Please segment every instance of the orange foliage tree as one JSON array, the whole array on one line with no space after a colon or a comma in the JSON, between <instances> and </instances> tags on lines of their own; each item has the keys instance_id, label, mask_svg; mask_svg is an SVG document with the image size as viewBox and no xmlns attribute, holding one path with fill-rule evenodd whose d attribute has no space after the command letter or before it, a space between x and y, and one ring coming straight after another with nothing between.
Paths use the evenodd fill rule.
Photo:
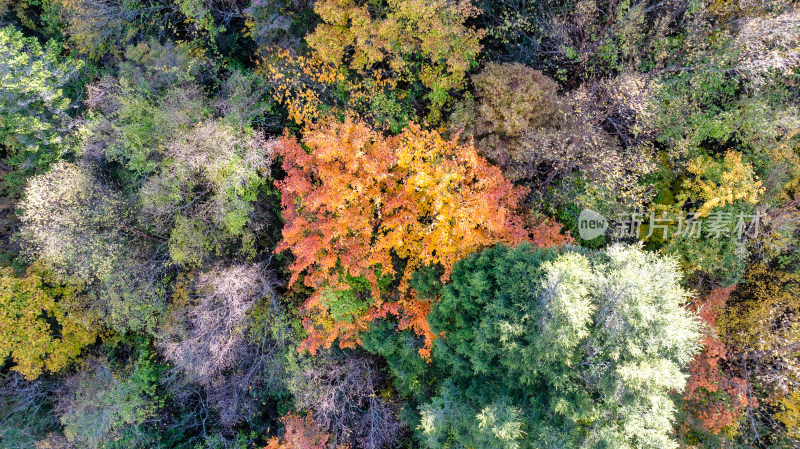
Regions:
<instances>
[{"instance_id":1,"label":"orange foliage tree","mask_svg":"<svg viewBox=\"0 0 800 449\"><path fill-rule=\"evenodd\" d=\"M528 231L528 236L527 240L533 245L540 248L549 248L564 245L571 245L576 243L567 229L566 231L561 224L552 219L536 217L531 213L524 215L524 223L525 227Z\"/></svg>"},{"instance_id":2,"label":"orange foliage tree","mask_svg":"<svg viewBox=\"0 0 800 449\"><path fill-rule=\"evenodd\" d=\"M305 418L292 414L286 415L281 419L285 427L285 433L282 439L274 437L269 440L267 446L263 449L345 449L347 446L335 445L329 443L330 435L320 426L314 420L310 411Z\"/></svg>"},{"instance_id":3,"label":"orange foliage tree","mask_svg":"<svg viewBox=\"0 0 800 449\"><path fill-rule=\"evenodd\" d=\"M443 279L447 278L454 263L472 252L497 243L516 244L527 237L515 209L525 191L504 179L500 171L478 155L473 147L460 145L454 140L444 140L438 133L410 124L400 135L386 138L360 122L348 118L344 123L332 122L315 128L306 134L302 145L294 138L284 137L279 149L287 176L277 184L281 191L284 220L283 239L276 250L290 249L296 258L291 266L290 286L305 272L304 283L316 290L304 305L307 338L300 347L313 353L321 347L329 347L338 337L340 346L351 347L358 343L358 333L367 329L371 321L391 315L399 317L400 329L411 329L426 339L425 356L433 338L426 319L431 304L409 292L411 273L425 265L440 265L444 270ZM379 286L397 280L397 293L388 296Z\"/></svg>"},{"instance_id":4,"label":"orange foliage tree","mask_svg":"<svg viewBox=\"0 0 800 449\"><path fill-rule=\"evenodd\" d=\"M736 423L745 408L751 405L747 395L748 385L746 380L729 371L724 370L728 352L725 344L712 333L707 331L702 340L704 347L689 367L690 376L684 395L685 406L690 418L695 424L712 433L717 434L724 429ZM735 287L715 287L712 292L692 305L693 309L712 331L715 327L718 316Z\"/></svg>"}]
</instances>

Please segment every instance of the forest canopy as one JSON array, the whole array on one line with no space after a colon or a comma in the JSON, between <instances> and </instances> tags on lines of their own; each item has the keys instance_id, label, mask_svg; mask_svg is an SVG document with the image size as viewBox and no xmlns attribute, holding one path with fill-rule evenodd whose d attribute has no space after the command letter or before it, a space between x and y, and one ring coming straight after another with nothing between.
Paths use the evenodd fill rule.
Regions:
<instances>
[{"instance_id":1,"label":"forest canopy","mask_svg":"<svg viewBox=\"0 0 800 449\"><path fill-rule=\"evenodd\" d=\"M800 3L794 0L567 0L0 0L0 449L145 448L206 449L582 449L780 449L800 446L800 72Z\"/></svg>"}]
</instances>

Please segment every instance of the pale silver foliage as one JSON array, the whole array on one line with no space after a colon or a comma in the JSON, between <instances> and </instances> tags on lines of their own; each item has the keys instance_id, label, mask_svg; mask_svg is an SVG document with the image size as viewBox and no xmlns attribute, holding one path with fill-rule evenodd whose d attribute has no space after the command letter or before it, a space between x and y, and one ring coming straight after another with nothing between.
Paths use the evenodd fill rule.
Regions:
<instances>
[{"instance_id":1,"label":"pale silver foliage","mask_svg":"<svg viewBox=\"0 0 800 449\"><path fill-rule=\"evenodd\" d=\"M198 264L203 255L209 252L207 240L215 241L208 234L213 229L220 245L224 239L240 238L252 246L252 233L265 223L251 220L258 190L272 161L274 142L265 140L261 132L239 130L219 119L211 119L199 123L175 137L167 145L164 157L168 162L160 172L149 177L139 192L144 221L153 225L158 233L171 233L170 253L174 261L179 263Z\"/></svg>"},{"instance_id":2,"label":"pale silver foliage","mask_svg":"<svg viewBox=\"0 0 800 449\"><path fill-rule=\"evenodd\" d=\"M20 204L22 229L20 233L24 250L29 256L42 258L59 274L72 277L84 282L107 278L120 263L124 239L121 235L120 218L123 204L115 192L99 183L88 168L60 160L48 172L30 179Z\"/></svg>"},{"instance_id":3,"label":"pale silver foliage","mask_svg":"<svg viewBox=\"0 0 800 449\"><path fill-rule=\"evenodd\" d=\"M20 236L23 252L31 258L41 260L55 273L67 281L87 287L92 293L91 307L100 312L106 323L119 330L133 330L154 329L164 300L159 281L161 269L148 245L143 243L159 239L132 226L125 203L117 191L111 188L95 176L89 166L60 161L53 166L50 171L32 178L29 182L20 205L22 211Z\"/></svg>"},{"instance_id":4,"label":"pale silver foliage","mask_svg":"<svg viewBox=\"0 0 800 449\"><path fill-rule=\"evenodd\" d=\"M758 84L766 82L766 75L770 73L790 74L793 70L800 66L800 10L795 9L776 16L759 16L748 18L741 27L736 39L736 47L740 50L736 70L748 76Z\"/></svg>"},{"instance_id":5,"label":"pale silver foliage","mask_svg":"<svg viewBox=\"0 0 800 449\"><path fill-rule=\"evenodd\" d=\"M178 323L170 328L171 332L159 343L164 356L186 372L188 376L206 384L233 364L247 342L244 333L247 327L248 313L256 301L266 296L275 296L274 283L257 263L215 268L199 276L196 285L196 304L184 310L176 311L177 316L172 316Z\"/></svg>"},{"instance_id":6,"label":"pale silver foliage","mask_svg":"<svg viewBox=\"0 0 800 449\"><path fill-rule=\"evenodd\" d=\"M542 282L544 291L540 300L545 311L541 324L546 344L554 348L572 348L582 340L589 336L589 325L591 316L595 311L595 307L592 303L585 300L589 292L586 281L592 278L591 268L587 259L579 254L567 253L556 261L543 265L547 276Z\"/></svg>"}]
</instances>

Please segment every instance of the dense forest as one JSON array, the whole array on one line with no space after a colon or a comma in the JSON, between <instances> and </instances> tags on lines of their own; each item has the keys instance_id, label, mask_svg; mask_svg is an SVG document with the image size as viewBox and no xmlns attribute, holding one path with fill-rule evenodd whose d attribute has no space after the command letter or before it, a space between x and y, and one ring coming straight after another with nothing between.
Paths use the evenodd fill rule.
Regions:
<instances>
[{"instance_id":1,"label":"dense forest","mask_svg":"<svg viewBox=\"0 0 800 449\"><path fill-rule=\"evenodd\" d=\"M354 449L797 448L800 441L800 2L786 0L0 0L0 448Z\"/></svg>"}]
</instances>

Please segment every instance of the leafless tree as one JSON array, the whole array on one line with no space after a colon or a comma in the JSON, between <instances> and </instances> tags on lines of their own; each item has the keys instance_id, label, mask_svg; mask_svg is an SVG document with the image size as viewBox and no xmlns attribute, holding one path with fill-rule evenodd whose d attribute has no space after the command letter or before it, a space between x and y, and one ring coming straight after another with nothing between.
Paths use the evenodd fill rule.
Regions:
<instances>
[{"instance_id":1,"label":"leafless tree","mask_svg":"<svg viewBox=\"0 0 800 449\"><path fill-rule=\"evenodd\" d=\"M165 357L176 365L167 374L164 382L179 408L191 410L189 420L178 425L193 428L201 437L217 430L229 436L235 436L234 426L265 412L256 392L285 390L285 355L295 347L290 344L295 337L281 310L275 290L277 281L261 265L249 264L224 268L217 267L199 276L195 283L189 305L173 304L173 310L162 329L159 345ZM257 301L266 313L257 319L248 315Z\"/></svg>"},{"instance_id":2,"label":"leafless tree","mask_svg":"<svg viewBox=\"0 0 800 449\"><path fill-rule=\"evenodd\" d=\"M356 447L367 449L375 449L395 447L404 432L404 427L397 417L398 407L390 401L381 397L379 392L385 385L386 379L380 366L375 358L355 351L336 353L328 352L305 360L301 368L290 381L290 389L293 393L298 407L312 410L316 421L321 425L330 429L339 442L348 442Z\"/></svg>"},{"instance_id":3,"label":"leafless tree","mask_svg":"<svg viewBox=\"0 0 800 449\"><path fill-rule=\"evenodd\" d=\"M247 344L244 333L247 326L247 315L255 302L263 297L275 295L275 281L256 264L215 268L198 276L195 288L196 293L195 304L183 310L174 311L172 318L174 325L170 327L160 343L164 356L186 372L189 376L195 378L203 383L207 383L226 369L232 366Z\"/></svg>"},{"instance_id":4,"label":"leafless tree","mask_svg":"<svg viewBox=\"0 0 800 449\"><path fill-rule=\"evenodd\" d=\"M10 449L26 449L30 447L29 442L39 437L40 432L49 430L54 432L58 430L57 420L53 419L48 429L45 414L49 413L47 410L56 386L49 380L38 379L33 381L26 381L20 373L10 372L6 374L0 374L0 437L3 447ZM39 427L42 423L46 423L44 427Z\"/></svg>"}]
</instances>

